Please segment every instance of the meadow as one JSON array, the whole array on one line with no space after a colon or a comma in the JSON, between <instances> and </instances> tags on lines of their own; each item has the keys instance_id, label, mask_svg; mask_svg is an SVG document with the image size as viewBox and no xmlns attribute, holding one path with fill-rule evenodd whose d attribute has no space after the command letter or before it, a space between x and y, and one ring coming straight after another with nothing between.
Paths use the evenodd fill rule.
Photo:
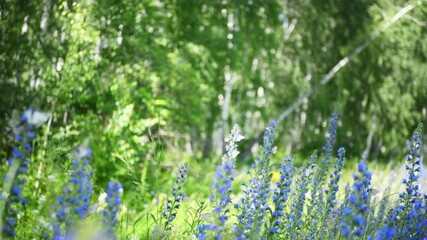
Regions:
<instances>
[{"instance_id":1,"label":"meadow","mask_svg":"<svg viewBox=\"0 0 427 240\"><path fill-rule=\"evenodd\" d=\"M123 189L119 179L112 179L105 188L94 188L91 178L91 151L89 143L79 146L64 160L68 166L66 171L59 173L48 173L47 180L35 177L33 148L38 129L46 120L45 113L31 109L24 112L14 127L16 144L4 172L1 204L3 237L18 239L424 239L427 235L427 193L425 187L427 177L422 165L421 143L422 124L415 130L408 146L402 146L407 152L404 169L388 166L377 166L363 158L358 162L346 160L346 150L336 142L338 114L333 114L330 120L325 145L318 151L314 151L310 158L302 160L297 168L294 156L284 156L279 165L272 160L275 153L274 135L276 124L273 120L266 129L253 164L245 170L236 168L236 159L239 153L238 143L243 139L238 124L234 126L226 140L226 151L214 168L207 166L212 163L200 164L196 162L182 163L172 166L177 175L162 187L170 191L152 191L148 201L138 204L144 208L130 208L127 196L133 189Z\"/></svg>"}]
</instances>

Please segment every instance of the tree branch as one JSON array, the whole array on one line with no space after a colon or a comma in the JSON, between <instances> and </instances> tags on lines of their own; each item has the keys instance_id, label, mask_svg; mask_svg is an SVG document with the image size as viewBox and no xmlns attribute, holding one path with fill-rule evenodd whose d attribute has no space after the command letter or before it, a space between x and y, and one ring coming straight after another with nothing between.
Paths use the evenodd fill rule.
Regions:
<instances>
[{"instance_id":1,"label":"tree branch","mask_svg":"<svg viewBox=\"0 0 427 240\"><path fill-rule=\"evenodd\" d=\"M341 59L321 80L311 88L305 92L290 106L282 112L276 120L277 125L278 124L288 117L294 111L303 103L304 99L308 98L315 93L318 88L330 82L335 75L340 70L345 66L355 57L368 47L369 43L377 38L379 34L387 29L391 26L406 14L417 6L416 4L412 3L404 7L392 17L390 21L386 22L380 29L371 33L367 39L347 56ZM241 155L243 160L246 160L250 153L253 146L262 139L262 131L257 137L253 139L246 150Z\"/></svg>"}]
</instances>

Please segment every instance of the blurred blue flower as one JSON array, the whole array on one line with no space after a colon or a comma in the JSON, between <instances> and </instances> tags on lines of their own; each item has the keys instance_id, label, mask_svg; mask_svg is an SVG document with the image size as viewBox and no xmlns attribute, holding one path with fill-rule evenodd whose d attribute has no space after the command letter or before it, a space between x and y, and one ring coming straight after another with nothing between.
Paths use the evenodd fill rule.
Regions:
<instances>
[{"instance_id":1,"label":"blurred blue flower","mask_svg":"<svg viewBox=\"0 0 427 240\"><path fill-rule=\"evenodd\" d=\"M106 232L103 239L112 240L118 239L116 237L115 230L117 223L117 217L122 201L121 199L122 195L122 186L120 182L114 181L110 181L106 190L107 196L105 200L107 204L107 208L102 211L104 228Z\"/></svg>"},{"instance_id":2,"label":"blurred blue flower","mask_svg":"<svg viewBox=\"0 0 427 240\"><path fill-rule=\"evenodd\" d=\"M213 217L213 223L204 225L199 227L199 232L195 235L200 239L202 239L208 235L211 235L205 231L212 231L213 238L220 238L223 234L223 227L228 219L228 215L230 211L229 206L231 203L231 199L230 195L232 190L232 185L233 179L232 172L235 168L236 157L238 156L237 144L243 137L241 136L239 127L235 125L227 139L226 151L222 159L222 164L217 167L217 170L214 175L214 181L212 185L213 191L212 195L210 197L210 201L214 202Z\"/></svg>"},{"instance_id":3,"label":"blurred blue flower","mask_svg":"<svg viewBox=\"0 0 427 240\"><path fill-rule=\"evenodd\" d=\"M84 146L81 146L76 148L72 162L69 183L64 187L63 191L64 195L57 198L57 201L59 208L55 214L55 218L53 224L54 234L52 235L59 239L64 238L68 238L71 236L73 229L72 229L76 219L82 219L87 216L89 209L90 199L93 192L92 185L90 180L91 176L91 172L89 163L89 159L91 156L91 150Z\"/></svg>"},{"instance_id":4,"label":"blurred blue flower","mask_svg":"<svg viewBox=\"0 0 427 240\"><path fill-rule=\"evenodd\" d=\"M17 217L20 206L25 206L27 203L27 199L22 197L22 188L27 179L23 176L28 172L28 168L30 164L29 158L31 153L31 144L35 136L34 127L34 123L28 121L28 118L25 113L21 117L21 121L17 126L13 126L15 134L15 140L16 144L12 149L12 157L8 158L7 162L9 167L8 171L3 178L5 182L11 188L2 190L10 193L5 201L5 206L3 216L3 224L2 229L4 235L12 237L15 236L15 230L17 222Z\"/></svg>"},{"instance_id":5,"label":"blurred blue flower","mask_svg":"<svg viewBox=\"0 0 427 240\"><path fill-rule=\"evenodd\" d=\"M351 236L353 237L358 236L362 236L366 230L369 211L370 194L371 190L370 186L371 182L372 173L368 169L365 162L363 161L357 165L358 172L353 174L354 182L353 187L350 191L347 196L348 201L343 204L341 218L341 234Z\"/></svg>"},{"instance_id":6,"label":"blurred blue flower","mask_svg":"<svg viewBox=\"0 0 427 240\"><path fill-rule=\"evenodd\" d=\"M334 171L330 175L329 191L327 193L327 203L326 214L330 214L333 209L335 208L336 202L336 197L339 187L339 182L341 178L341 173L344 165L345 157L345 149L342 147L338 149L338 153L337 162L334 166Z\"/></svg>"},{"instance_id":7,"label":"blurred blue flower","mask_svg":"<svg viewBox=\"0 0 427 240\"><path fill-rule=\"evenodd\" d=\"M170 230L171 228L171 223L176 217L177 213L177 209L181 208L180 207L180 204L184 197L184 192L182 191L182 187L186 180L188 170L187 163L183 163L180 167L175 179L175 183L172 188L172 199L168 198L167 197L167 202L164 210L162 214L166 221L165 222L164 226L165 230Z\"/></svg>"}]
</instances>

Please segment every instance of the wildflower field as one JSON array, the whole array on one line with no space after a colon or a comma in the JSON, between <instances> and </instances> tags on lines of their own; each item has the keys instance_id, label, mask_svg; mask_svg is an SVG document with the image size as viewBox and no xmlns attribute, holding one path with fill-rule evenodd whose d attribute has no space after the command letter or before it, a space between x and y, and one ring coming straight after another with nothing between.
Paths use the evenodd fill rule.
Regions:
<instances>
[{"instance_id":1,"label":"wildflower field","mask_svg":"<svg viewBox=\"0 0 427 240\"><path fill-rule=\"evenodd\" d=\"M276 123L272 121L266 129L253 164L245 173L236 169L236 159L239 153L238 143L243 139L238 124L234 126L226 140L226 150L213 173L205 172L204 181L197 183L192 168L201 168L195 163L182 163L176 166L176 174L169 192L152 192L152 200L140 205L143 209L129 209L123 198L130 189L124 189L118 180L112 179L105 188L94 188L92 181L92 156L90 146L86 145L78 146L65 160L68 166L65 172L51 175L46 180L35 177L34 161L38 161L34 155L34 140L38 132L37 127L43 124L45 113L30 109L23 113L18 123L14 127L16 144L4 170L1 200L2 222L2 236L6 238L27 239L425 239L427 235L427 192L419 186L427 182L422 164L421 147L422 124L415 130L406 151L405 173L392 179L385 187L375 188L373 182L374 174L365 158L347 171L353 171L351 179L342 179L343 169L347 163L345 147L337 148L336 138L338 114L332 115L325 143L321 150L313 152L311 157L302 161L302 167L296 167L292 156L284 156L279 165L272 162ZM43 187L39 186L41 180L45 182ZM185 187L189 184L197 185L192 187Z\"/></svg>"},{"instance_id":2,"label":"wildflower field","mask_svg":"<svg viewBox=\"0 0 427 240\"><path fill-rule=\"evenodd\" d=\"M0 239L34 240L185 240L200 239L241 240L322 239L427 240L427 0L246 0L0 0Z\"/></svg>"}]
</instances>

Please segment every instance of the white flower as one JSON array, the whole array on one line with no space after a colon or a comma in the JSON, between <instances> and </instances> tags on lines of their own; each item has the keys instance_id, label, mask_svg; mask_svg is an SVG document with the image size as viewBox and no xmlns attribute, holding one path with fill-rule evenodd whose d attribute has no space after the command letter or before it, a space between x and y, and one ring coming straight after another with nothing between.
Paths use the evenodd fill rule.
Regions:
<instances>
[{"instance_id":1,"label":"white flower","mask_svg":"<svg viewBox=\"0 0 427 240\"><path fill-rule=\"evenodd\" d=\"M46 198L46 196L45 195L41 195L39 199L40 204L41 203L45 202Z\"/></svg>"},{"instance_id":2,"label":"white flower","mask_svg":"<svg viewBox=\"0 0 427 240\"><path fill-rule=\"evenodd\" d=\"M95 203L95 204L89 206L89 208L88 212L91 213L97 213L95 212L100 211L99 204Z\"/></svg>"},{"instance_id":3,"label":"white flower","mask_svg":"<svg viewBox=\"0 0 427 240\"><path fill-rule=\"evenodd\" d=\"M121 206L121 210L123 213L127 212L127 208L123 203Z\"/></svg>"},{"instance_id":4,"label":"white flower","mask_svg":"<svg viewBox=\"0 0 427 240\"><path fill-rule=\"evenodd\" d=\"M99 196L98 201L99 205L103 205L107 203L106 202L105 200L107 196L107 193L103 192L105 193L101 193Z\"/></svg>"},{"instance_id":5,"label":"white flower","mask_svg":"<svg viewBox=\"0 0 427 240\"><path fill-rule=\"evenodd\" d=\"M38 220L40 224L43 228L47 228L50 224L47 222L46 221L43 217L40 217Z\"/></svg>"}]
</instances>

